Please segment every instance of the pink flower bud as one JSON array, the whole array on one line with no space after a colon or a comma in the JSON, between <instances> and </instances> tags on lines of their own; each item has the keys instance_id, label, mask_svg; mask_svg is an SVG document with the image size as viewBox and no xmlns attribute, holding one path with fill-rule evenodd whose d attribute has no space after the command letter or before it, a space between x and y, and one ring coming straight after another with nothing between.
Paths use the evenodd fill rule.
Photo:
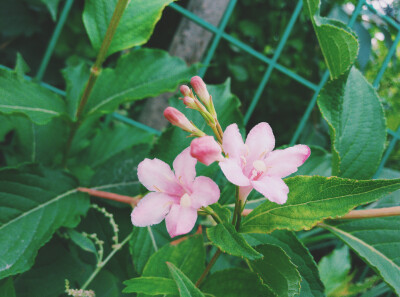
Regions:
<instances>
[{"instance_id":1,"label":"pink flower bud","mask_svg":"<svg viewBox=\"0 0 400 297\"><path fill-rule=\"evenodd\" d=\"M190 82L194 90L200 99L206 107L210 107L211 105L211 98L206 87L206 85L202 79L202 78L198 76L193 76L195 77L192 77Z\"/></svg>"},{"instance_id":2,"label":"pink flower bud","mask_svg":"<svg viewBox=\"0 0 400 297\"><path fill-rule=\"evenodd\" d=\"M194 99L190 97L186 96L183 99L183 103L189 108L193 109L197 109L197 105Z\"/></svg>"},{"instance_id":3,"label":"pink flower bud","mask_svg":"<svg viewBox=\"0 0 400 297\"><path fill-rule=\"evenodd\" d=\"M191 122L189 121L185 115L175 108L171 107L167 107L164 111L164 115L167 120L173 125L177 126L186 131L190 132L194 132L197 130Z\"/></svg>"},{"instance_id":4,"label":"pink flower bud","mask_svg":"<svg viewBox=\"0 0 400 297\"><path fill-rule=\"evenodd\" d=\"M191 92L189 87L185 85L181 85L180 87L180 91L182 94L182 95L186 97L187 96L191 97L189 96L191 96Z\"/></svg>"},{"instance_id":5,"label":"pink flower bud","mask_svg":"<svg viewBox=\"0 0 400 297\"><path fill-rule=\"evenodd\" d=\"M190 148L192 157L196 158L200 162L208 166L215 161L220 161L225 160L221 153L222 151L220 145L216 142L212 136L204 136L194 139L191 143Z\"/></svg>"}]
</instances>

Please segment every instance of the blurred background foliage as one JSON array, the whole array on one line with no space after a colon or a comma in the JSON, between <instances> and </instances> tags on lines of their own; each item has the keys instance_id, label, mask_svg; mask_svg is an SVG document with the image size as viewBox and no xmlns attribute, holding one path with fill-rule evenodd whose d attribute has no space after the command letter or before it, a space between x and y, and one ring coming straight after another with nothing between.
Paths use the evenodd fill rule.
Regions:
<instances>
[{"instance_id":1,"label":"blurred background foliage","mask_svg":"<svg viewBox=\"0 0 400 297\"><path fill-rule=\"evenodd\" d=\"M17 51L21 54L32 70L27 74L34 77L47 46L64 2L59 0L1 0L0 5L0 64L10 67L14 67ZM240 0L237 4L225 31L271 59L298 1ZM273 71L259 102L248 124L248 128L261 121L269 121L277 136L278 145L288 144L313 94L311 90L278 71ZM222 40L205 76L206 82L214 84L224 82L228 76L232 79L232 92L242 100L242 111L246 111L268 66L251 56L242 52L235 46ZM75 1L58 41L47 71L43 80L51 85L65 90L64 80L61 71L67 64L95 58L95 53L91 47L82 22L83 1ZM279 63L317 85L326 67L311 24L306 14L301 13L278 60ZM358 66L371 83L374 80L392 43L398 32L375 15L364 10L354 28L359 37L361 47L358 59ZM394 131L400 126L400 47L397 51L383 77L378 91L386 112L388 127ZM167 8L152 37L146 47L168 48L181 17L176 11ZM328 127L321 119L316 107L299 142L319 145L329 149ZM327 0L322 3L321 11L322 15L339 19L346 22L357 3L357 0ZM379 11L400 24L400 0L373 0L369 1ZM386 166L400 170L400 144L398 143ZM140 113L143 102L137 102L134 106L126 105L127 114L135 118ZM118 55L113 55L108 60L106 66L114 63ZM178 1L181 6L186 6L188 1Z\"/></svg>"}]
</instances>

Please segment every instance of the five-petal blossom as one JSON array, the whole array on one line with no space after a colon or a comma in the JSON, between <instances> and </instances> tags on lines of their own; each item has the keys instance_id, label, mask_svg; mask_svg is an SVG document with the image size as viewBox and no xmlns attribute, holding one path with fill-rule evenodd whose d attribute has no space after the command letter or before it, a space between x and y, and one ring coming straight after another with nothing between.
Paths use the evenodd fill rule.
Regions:
<instances>
[{"instance_id":1,"label":"five-petal blossom","mask_svg":"<svg viewBox=\"0 0 400 297\"><path fill-rule=\"evenodd\" d=\"M222 161L219 164L224 174L229 181L239 187L239 198L244 201L252 190L253 188L262 194L271 201L280 204L286 203L289 191L288 185L281 179L297 171L298 167L302 165L310 155L310 148L305 145L297 145L281 150L277 150L273 151L275 144L275 139L271 128L268 123L262 122L251 129L244 144L242 137L236 124L232 124L227 127L223 135L223 140L222 147L227 157Z\"/></svg>"},{"instance_id":2,"label":"five-petal blossom","mask_svg":"<svg viewBox=\"0 0 400 297\"><path fill-rule=\"evenodd\" d=\"M202 176L196 177L195 167L197 160L190 155L190 148L187 148L177 156L173 163L174 173L166 163L158 159L146 159L139 164L138 169L138 177L140 182L151 192L141 199L137 206L132 210L131 218L133 225L142 227L160 223L165 217L167 230L171 237L188 233L193 229L197 218L197 210L202 207L205 207L218 201L220 195L220 191L216 183L209 178Z\"/></svg>"}]
</instances>

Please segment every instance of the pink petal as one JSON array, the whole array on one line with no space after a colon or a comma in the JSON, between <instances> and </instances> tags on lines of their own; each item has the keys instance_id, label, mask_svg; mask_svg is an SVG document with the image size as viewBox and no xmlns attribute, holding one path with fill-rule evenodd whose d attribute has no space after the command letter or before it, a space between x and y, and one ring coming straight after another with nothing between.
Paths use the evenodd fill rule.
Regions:
<instances>
[{"instance_id":1,"label":"pink petal","mask_svg":"<svg viewBox=\"0 0 400 297\"><path fill-rule=\"evenodd\" d=\"M223 135L223 142L222 144L225 154L228 154L229 158L239 158L246 153L246 148L244 145L243 140L238 128L237 124L230 124L226 129Z\"/></svg>"},{"instance_id":2,"label":"pink petal","mask_svg":"<svg viewBox=\"0 0 400 297\"><path fill-rule=\"evenodd\" d=\"M197 162L197 160L191 156L190 151L190 147L188 147L179 154L175 159L173 163L173 166L175 173L176 178L183 184L186 188L191 190L193 182L196 176L196 171L195 167Z\"/></svg>"},{"instance_id":3,"label":"pink petal","mask_svg":"<svg viewBox=\"0 0 400 297\"><path fill-rule=\"evenodd\" d=\"M158 159L147 159L147 158L138 165L138 178L141 183L150 191L164 192L168 194L180 196L184 194L184 192L182 188L179 184L168 164Z\"/></svg>"},{"instance_id":4,"label":"pink petal","mask_svg":"<svg viewBox=\"0 0 400 297\"><path fill-rule=\"evenodd\" d=\"M256 160L260 159L267 153L271 152L275 145L275 139L271 128L269 124L265 122L261 122L252 128L247 136L245 145L248 147L249 153L248 161L251 163Z\"/></svg>"},{"instance_id":5,"label":"pink petal","mask_svg":"<svg viewBox=\"0 0 400 297\"><path fill-rule=\"evenodd\" d=\"M245 201L252 190L253 188L253 186L247 186L243 187L239 187L239 199L244 202Z\"/></svg>"},{"instance_id":6,"label":"pink petal","mask_svg":"<svg viewBox=\"0 0 400 297\"><path fill-rule=\"evenodd\" d=\"M190 207L183 207L179 205L174 204L166 217L166 224L167 230L171 237L173 237L184 234L190 232L193 228L197 219L197 209Z\"/></svg>"},{"instance_id":7,"label":"pink petal","mask_svg":"<svg viewBox=\"0 0 400 297\"><path fill-rule=\"evenodd\" d=\"M268 199L273 202L280 204L284 204L287 200L287 196L289 192L289 189L282 179L276 177L272 177L264 176L260 180L252 181L252 186L253 184L254 189L262 194Z\"/></svg>"},{"instance_id":8,"label":"pink petal","mask_svg":"<svg viewBox=\"0 0 400 297\"><path fill-rule=\"evenodd\" d=\"M207 206L217 202L220 196L220 192L219 188L215 182L208 177L200 176L195 179L193 186L193 192L191 196L191 203L192 203L191 207L198 209L198 208Z\"/></svg>"},{"instance_id":9,"label":"pink petal","mask_svg":"<svg viewBox=\"0 0 400 297\"><path fill-rule=\"evenodd\" d=\"M131 220L133 225L141 227L148 226L160 223L165 217L168 213L175 200L174 198L164 193L153 192L148 194L143 198L139 201L138 205L134 208L131 214Z\"/></svg>"},{"instance_id":10,"label":"pink petal","mask_svg":"<svg viewBox=\"0 0 400 297\"><path fill-rule=\"evenodd\" d=\"M240 160L238 159L231 159L229 158L219 163L219 165L225 176L230 182L236 185L241 186L246 186L250 185L249 178L244 175L242 169L240 165Z\"/></svg>"},{"instance_id":11,"label":"pink petal","mask_svg":"<svg viewBox=\"0 0 400 297\"><path fill-rule=\"evenodd\" d=\"M309 147L305 145L295 145L295 146L281 150L276 150L270 153L267 157L265 162L267 169L266 175L270 176L274 176L282 178L287 176L297 171L299 166L301 166L307 159L310 155L311 151Z\"/></svg>"},{"instance_id":12,"label":"pink petal","mask_svg":"<svg viewBox=\"0 0 400 297\"><path fill-rule=\"evenodd\" d=\"M190 148L192 157L196 158L200 162L208 166L216 161L221 161L224 159L222 155L222 150L219 144L215 141L214 137L210 136L205 136L194 139L191 143Z\"/></svg>"}]
</instances>

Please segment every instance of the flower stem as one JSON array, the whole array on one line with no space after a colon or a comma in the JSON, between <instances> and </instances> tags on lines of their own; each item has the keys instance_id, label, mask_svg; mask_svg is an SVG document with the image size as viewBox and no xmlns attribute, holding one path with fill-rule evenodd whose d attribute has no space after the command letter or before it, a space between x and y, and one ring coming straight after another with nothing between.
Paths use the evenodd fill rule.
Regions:
<instances>
[{"instance_id":1,"label":"flower stem","mask_svg":"<svg viewBox=\"0 0 400 297\"><path fill-rule=\"evenodd\" d=\"M208 264L203 273L197 281L195 285L198 287L200 286L204 279L208 274L210 270L215 263L219 256L220 256L222 250L218 249Z\"/></svg>"},{"instance_id":2,"label":"flower stem","mask_svg":"<svg viewBox=\"0 0 400 297\"><path fill-rule=\"evenodd\" d=\"M142 195L138 195L134 197L126 196L108 192L101 191L93 189L81 187L80 186L77 190L81 192L84 192L96 197L103 198L116 201L119 202L128 204L134 206L136 206Z\"/></svg>"},{"instance_id":3,"label":"flower stem","mask_svg":"<svg viewBox=\"0 0 400 297\"><path fill-rule=\"evenodd\" d=\"M84 108L87 103L96 81L101 72L101 67L106 57L113 38L121 18L124 12L127 5L130 0L118 0L104 38L95 62L90 71L90 75L79 103L76 113L76 121L73 125L71 129L69 137L67 142L65 151L63 159L63 166L65 167L72 142L75 135L82 121L82 115Z\"/></svg>"},{"instance_id":4,"label":"flower stem","mask_svg":"<svg viewBox=\"0 0 400 297\"><path fill-rule=\"evenodd\" d=\"M83 290L85 290L87 287L93 280L101 270L111 259L131 238L132 237L132 233L131 233L118 245L114 245L114 248L110 253L105 260L99 263L98 263L96 268L93 272L89 277L81 288Z\"/></svg>"}]
</instances>

